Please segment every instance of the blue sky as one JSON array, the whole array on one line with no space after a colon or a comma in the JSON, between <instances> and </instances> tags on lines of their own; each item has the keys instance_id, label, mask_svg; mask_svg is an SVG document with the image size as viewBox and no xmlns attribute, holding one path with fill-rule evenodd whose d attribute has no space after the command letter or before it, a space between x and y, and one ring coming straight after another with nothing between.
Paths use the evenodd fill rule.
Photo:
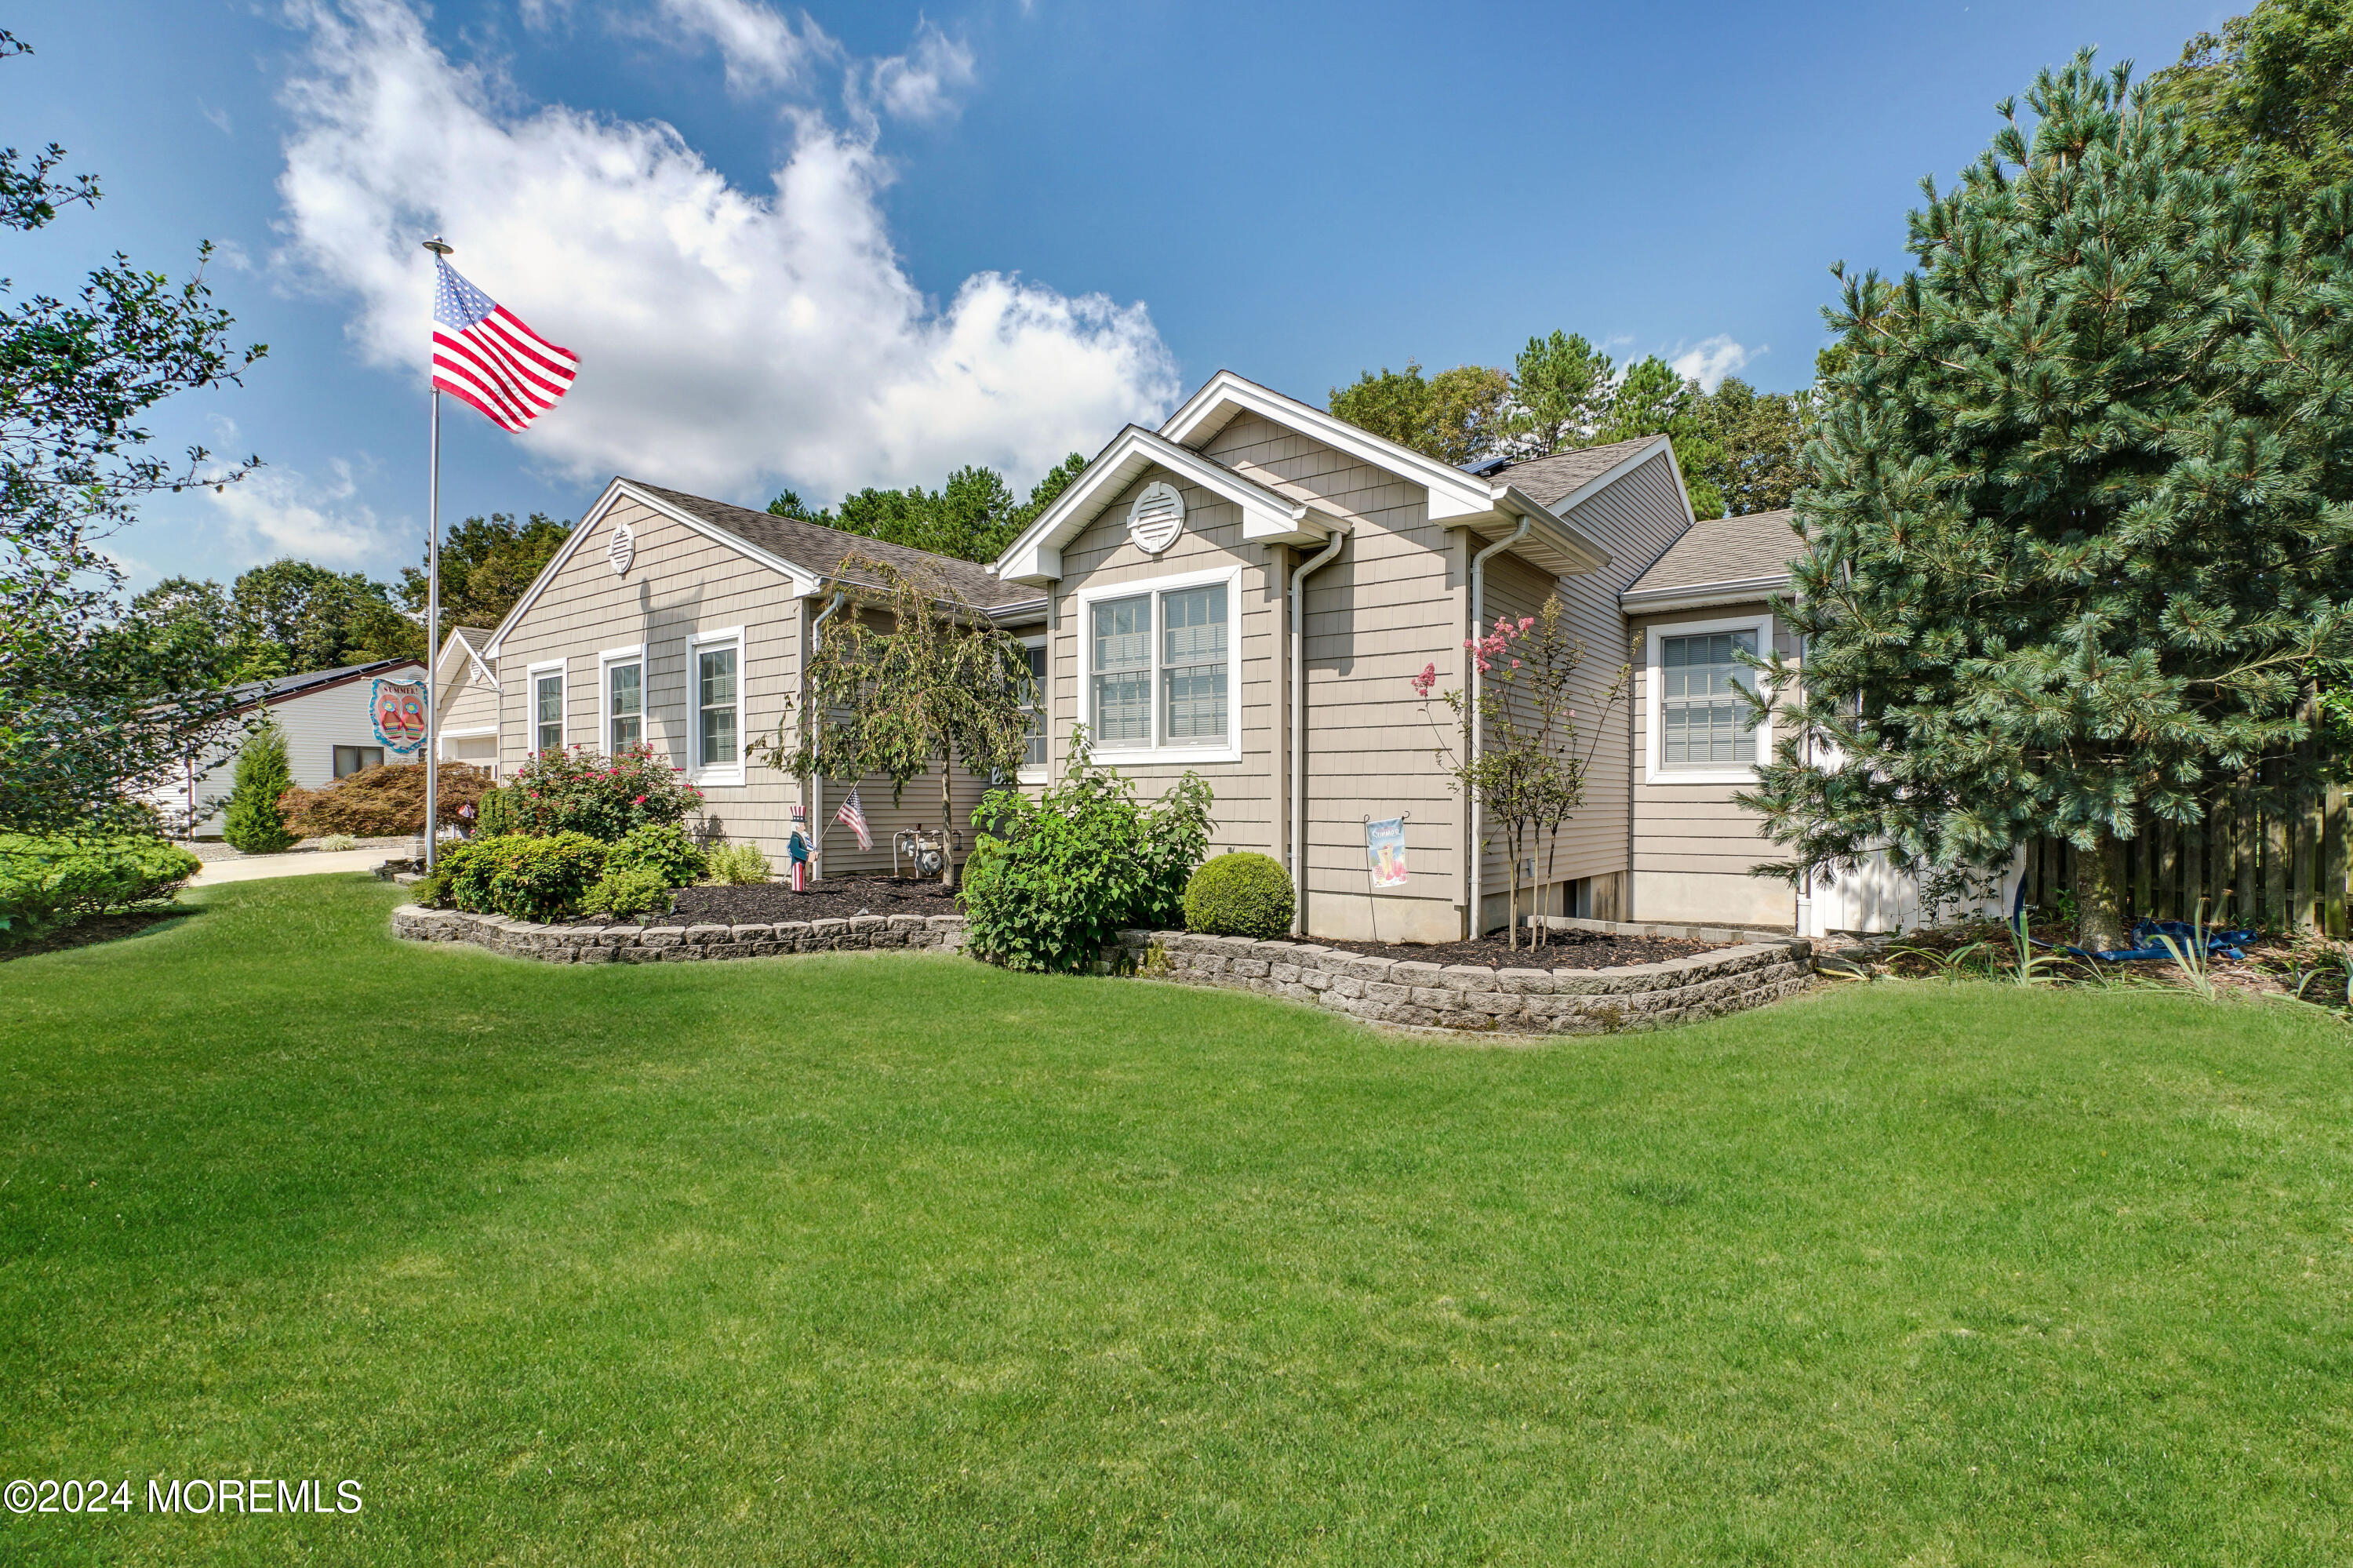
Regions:
<instances>
[{"instance_id":1,"label":"blue sky","mask_svg":"<svg viewBox=\"0 0 2353 1568\"><path fill-rule=\"evenodd\" d=\"M384 575L420 554L425 497L425 231L447 228L461 271L584 359L578 390L528 436L511 439L456 405L445 421L444 518L495 509L576 516L615 471L755 505L786 484L825 501L859 483L937 482L958 461L989 461L1024 483L1066 450L1093 450L1128 418L1147 422L1220 366L1314 402L1366 366L1504 362L1530 334L1560 328L1782 389L1808 381L1832 260L1894 268L1920 175L1947 176L1986 144L1995 102L2086 43L2154 70L2236 7L2165 0L1970 0L1970 4L1300 5L1021 0L776 7L754 0L488 0L455 3L40 0L9 6L9 25L37 54L0 66L0 142L63 142L108 195L0 255L16 290L62 291L111 250L178 275L209 237L219 298L271 353L244 387L183 399L154 422L161 440L264 456L265 474L233 493L160 499L115 546L141 583L172 572L220 577L285 553Z\"/></svg>"}]
</instances>

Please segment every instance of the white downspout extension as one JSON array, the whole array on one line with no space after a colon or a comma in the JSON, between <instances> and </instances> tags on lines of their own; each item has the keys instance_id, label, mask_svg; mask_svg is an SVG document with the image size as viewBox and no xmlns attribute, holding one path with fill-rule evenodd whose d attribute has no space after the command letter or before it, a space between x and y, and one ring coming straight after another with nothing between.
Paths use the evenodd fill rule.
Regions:
<instances>
[{"instance_id":1,"label":"white downspout extension","mask_svg":"<svg viewBox=\"0 0 2353 1568\"><path fill-rule=\"evenodd\" d=\"M809 824L811 864L813 878L821 881L823 874L822 863L823 779L821 772L815 772L811 779L811 819ZM812 622L810 632L810 652L813 656L820 644L823 623L846 602L846 592L837 591L832 599ZM822 725L824 715L821 711L812 717L813 725ZM806 670L802 674L806 687Z\"/></svg>"},{"instance_id":2,"label":"white downspout extension","mask_svg":"<svg viewBox=\"0 0 2353 1568\"><path fill-rule=\"evenodd\" d=\"M1348 533L1335 532L1322 550L1295 567L1290 580L1290 669L1292 693L1291 758L1292 763L1290 867L1295 895L1292 929L1294 936L1304 935L1307 886L1304 860L1305 809L1305 672L1303 620L1303 579L1335 557L1345 546Z\"/></svg>"},{"instance_id":3,"label":"white downspout extension","mask_svg":"<svg viewBox=\"0 0 2353 1568\"><path fill-rule=\"evenodd\" d=\"M1466 790L1471 823L1468 877L1467 939L1476 940L1482 934L1483 853L1480 834L1482 824L1481 809L1475 790ZM1482 637L1486 630L1483 619L1483 567L1489 557L1521 542L1532 529L1532 519L1523 514L1514 534L1473 554L1469 567L1473 637ZM1478 659L1466 649L1466 666L1469 697L1467 749L1469 761L1475 766L1482 754L1483 729L1480 713L1481 683Z\"/></svg>"}]
</instances>

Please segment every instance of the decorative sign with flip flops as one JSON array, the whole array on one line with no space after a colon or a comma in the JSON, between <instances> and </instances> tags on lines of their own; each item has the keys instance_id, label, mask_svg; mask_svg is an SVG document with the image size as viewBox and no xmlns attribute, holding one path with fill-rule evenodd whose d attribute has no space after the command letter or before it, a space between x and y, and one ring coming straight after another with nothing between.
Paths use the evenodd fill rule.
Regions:
<instances>
[{"instance_id":1,"label":"decorative sign with flip flops","mask_svg":"<svg viewBox=\"0 0 2353 1568\"><path fill-rule=\"evenodd\" d=\"M378 678L373 682L370 707L375 735L387 751L406 756L419 750L427 743L427 693L422 682L399 682Z\"/></svg>"}]
</instances>

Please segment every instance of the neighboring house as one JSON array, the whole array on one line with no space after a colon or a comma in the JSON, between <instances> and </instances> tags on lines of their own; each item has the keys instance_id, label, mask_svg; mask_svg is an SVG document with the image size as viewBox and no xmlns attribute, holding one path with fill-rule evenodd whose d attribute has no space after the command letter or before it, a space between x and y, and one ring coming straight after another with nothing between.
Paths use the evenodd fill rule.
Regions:
<instances>
[{"instance_id":1,"label":"neighboring house","mask_svg":"<svg viewBox=\"0 0 2353 1568\"><path fill-rule=\"evenodd\" d=\"M370 704L375 680L413 681L424 676L424 665L415 659L391 659L247 683L236 689L237 715L250 715L266 707L284 736L293 785L314 790L362 768L401 759L388 756L375 734ZM142 791L142 797L174 821L184 822L192 836L218 837L222 827L219 815L232 791L237 745L184 760L178 776Z\"/></svg>"},{"instance_id":2,"label":"neighboring house","mask_svg":"<svg viewBox=\"0 0 2353 1568\"><path fill-rule=\"evenodd\" d=\"M1434 665L1442 692L1468 679L1465 639L1500 615L1529 616L1556 593L1588 657L1577 707L1594 756L1585 805L1554 842L1532 845L1521 875L1546 878L1546 907L1601 918L1883 929L1905 906L1898 878L1804 900L1785 884L1746 874L1778 852L1733 798L1773 743L1729 688L1752 679L1738 652L1799 650L1768 609L1799 545L1787 513L1694 524L1671 441L1661 436L1464 471L1428 458L1229 373L1219 373L1156 429L1124 429L989 568L617 478L495 633L466 641L467 693L449 696L451 736L496 724L501 771L548 747L650 744L691 774L720 831L779 855L796 803L819 829L827 872L889 870L893 831L938 824L938 779L914 782L894 810L886 785L860 786L875 848L861 853L830 818L845 783L788 779L745 754L793 714L807 655L835 607L835 574L854 552L936 574L1029 647L1041 712L1022 783L1039 787L1066 770L1082 725L1094 754L1154 795L1190 769L1215 791L1211 849L1268 853L1294 869L1305 932L1336 939L1445 940L1504 923L1510 867L1500 842L1453 791L1439 753L1453 736L1444 705L1415 697L1411 677ZM1367 825L1401 817L1409 878L1374 886ZM963 835L984 784L958 772L955 816ZM1630 660L1631 693L1612 709L1599 699Z\"/></svg>"}]
</instances>

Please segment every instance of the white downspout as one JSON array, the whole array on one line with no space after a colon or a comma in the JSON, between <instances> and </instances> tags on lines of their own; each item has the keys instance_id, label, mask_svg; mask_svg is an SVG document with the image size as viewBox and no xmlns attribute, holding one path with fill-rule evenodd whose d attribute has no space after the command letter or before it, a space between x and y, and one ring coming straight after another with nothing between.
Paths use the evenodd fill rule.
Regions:
<instances>
[{"instance_id":1,"label":"white downspout","mask_svg":"<svg viewBox=\"0 0 2353 1568\"><path fill-rule=\"evenodd\" d=\"M813 880L823 880L823 853L821 848L823 833L823 779L821 771L814 771L811 779L810 856ZM837 591L830 601L811 624L809 652L813 657L818 648L823 623L846 602L846 592ZM812 725L822 725L824 715L821 711L812 715ZM803 670L804 690L807 686L807 673Z\"/></svg>"},{"instance_id":2,"label":"white downspout","mask_svg":"<svg viewBox=\"0 0 2353 1568\"><path fill-rule=\"evenodd\" d=\"M1293 569L1290 583L1290 673L1292 684L1290 869L1294 889L1293 936L1304 935L1307 887L1304 846L1305 824L1305 737L1306 692L1303 620L1303 579L1334 558L1346 543L1346 531L1335 532L1321 551L1302 562Z\"/></svg>"},{"instance_id":3,"label":"white downspout","mask_svg":"<svg viewBox=\"0 0 2353 1568\"><path fill-rule=\"evenodd\" d=\"M1482 812L1475 790L1466 790L1471 823L1468 876L1469 903L1466 920L1466 938L1475 940L1482 935L1483 854L1480 838ZM1522 514L1515 531L1504 539L1493 543L1472 556L1469 570L1472 601L1472 623L1474 638L1486 635L1483 615L1483 567L1489 557L1523 541L1531 530L1533 519ZM1469 695L1467 759L1475 766L1482 753L1483 731L1480 710L1481 683L1478 659L1473 654L1466 658Z\"/></svg>"}]
</instances>

